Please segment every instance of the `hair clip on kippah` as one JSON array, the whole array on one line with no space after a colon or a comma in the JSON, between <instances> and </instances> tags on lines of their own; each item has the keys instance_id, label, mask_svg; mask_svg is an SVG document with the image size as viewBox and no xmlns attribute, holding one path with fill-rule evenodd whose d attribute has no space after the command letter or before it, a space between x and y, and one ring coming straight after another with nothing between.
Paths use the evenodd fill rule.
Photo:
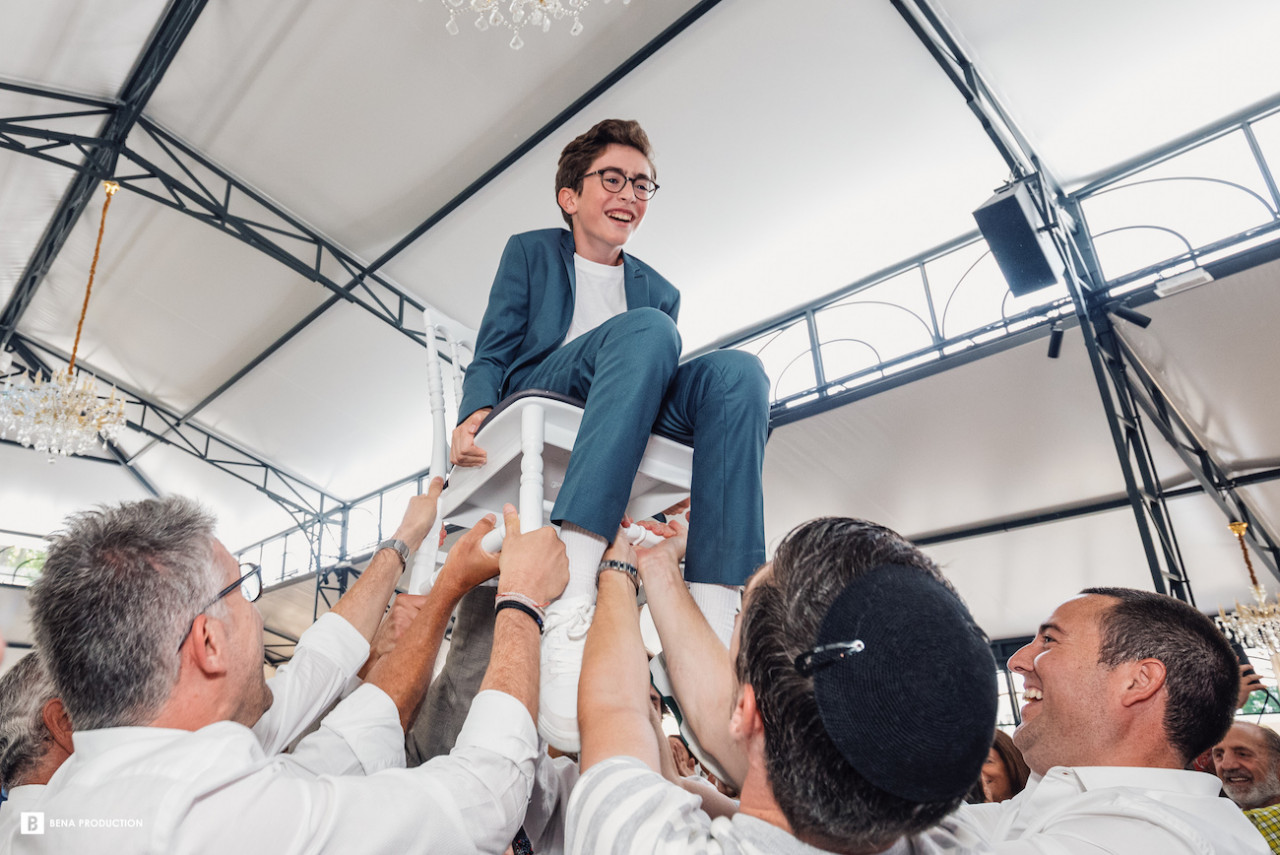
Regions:
<instances>
[{"instance_id":1,"label":"hair clip on kippah","mask_svg":"<svg viewBox=\"0 0 1280 855\"><path fill-rule=\"evenodd\" d=\"M856 639L852 641L832 643L818 646L802 653L795 659L794 666L802 676L809 676L818 670L847 657L851 653L858 653L863 651L867 645L860 639Z\"/></svg>"}]
</instances>

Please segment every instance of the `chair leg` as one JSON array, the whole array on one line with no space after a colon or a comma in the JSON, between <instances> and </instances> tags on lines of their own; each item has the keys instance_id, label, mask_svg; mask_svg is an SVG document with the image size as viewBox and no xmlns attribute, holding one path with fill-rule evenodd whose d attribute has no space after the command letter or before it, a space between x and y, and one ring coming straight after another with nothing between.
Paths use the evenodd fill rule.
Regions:
<instances>
[{"instance_id":1,"label":"chair leg","mask_svg":"<svg viewBox=\"0 0 1280 855\"><path fill-rule=\"evenodd\" d=\"M545 410L541 405L533 404L525 407L522 413L521 434L521 470L519 504L522 531L527 532L542 527L544 519L544 507L543 455L545 431Z\"/></svg>"}]
</instances>

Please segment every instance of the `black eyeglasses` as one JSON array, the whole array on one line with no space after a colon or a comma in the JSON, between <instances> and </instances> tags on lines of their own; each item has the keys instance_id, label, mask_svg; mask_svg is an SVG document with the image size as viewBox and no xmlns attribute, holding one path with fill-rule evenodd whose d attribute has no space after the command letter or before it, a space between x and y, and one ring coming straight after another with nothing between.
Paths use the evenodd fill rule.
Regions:
<instances>
[{"instance_id":1,"label":"black eyeglasses","mask_svg":"<svg viewBox=\"0 0 1280 855\"><path fill-rule=\"evenodd\" d=\"M651 179L643 175L629 178L620 170L616 168L607 168L586 174L582 178L598 175L604 188L611 193L620 193L628 182L632 184L636 198L642 201L649 201L659 188L658 184Z\"/></svg>"},{"instance_id":2,"label":"black eyeglasses","mask_svg":"<svg viewBox=\"0 0 1280 855\"><path fill-rule=\"evenodd\" d=\"M252 563L243 563L239 565L242 574L238 580L224 588L193 617L179 645L180 650L189 635L194 624L196 618L222 599L238 589L249 603L253 603L261 596L262 586L261 569L259 565Z\"/></svg>"}]
</instances>

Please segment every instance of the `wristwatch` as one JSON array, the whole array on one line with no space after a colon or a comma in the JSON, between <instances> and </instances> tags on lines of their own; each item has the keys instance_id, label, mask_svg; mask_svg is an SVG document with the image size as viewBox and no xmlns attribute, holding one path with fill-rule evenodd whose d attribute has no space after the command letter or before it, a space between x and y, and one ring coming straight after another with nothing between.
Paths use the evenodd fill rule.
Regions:
<instances>
[{"instance_id":1,"label":"wristwatch","mask_svg":"<svg viewBox=\"0 0 1280 855\"><path fill-rule=\"evenodd\" d=\"M375 550L375 554L383 549L392 549L397 553L402 562L402 566L407 568L410 553L410 549L404 541L394 538L381 541L377 546Z\"/></svg>"}]
</instances>

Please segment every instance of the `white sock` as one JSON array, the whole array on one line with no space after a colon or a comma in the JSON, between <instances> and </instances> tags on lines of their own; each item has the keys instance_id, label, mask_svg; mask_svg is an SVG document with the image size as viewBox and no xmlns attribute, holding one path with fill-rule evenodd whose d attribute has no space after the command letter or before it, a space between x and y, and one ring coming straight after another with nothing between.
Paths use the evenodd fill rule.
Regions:
<instances>
[{"instance_id":1,"label":"white sock","mask_svg":"<svg viewBox=\"0 0 1280 855\"><path fill-rule=\"evenodd\" d=\"M730 644L734 622L740 603L740 587L690 582L688 586L693 599L716 634L728 649Z\"/></svg>"},{"instance_id":2,"label":"white sock","mask_svg":"<svg viewBox=\"0 0 1280 855\"><path fill-rule=\"evenodd\" d=\"M594 603L596 592L596 578L599 565L608 544L605 538L571 523L566 522L561 525L560 537L566 549L569 566L569 580L565 590L560 599L564 600L587 597Z\"/></svg>"}]
</instances>

